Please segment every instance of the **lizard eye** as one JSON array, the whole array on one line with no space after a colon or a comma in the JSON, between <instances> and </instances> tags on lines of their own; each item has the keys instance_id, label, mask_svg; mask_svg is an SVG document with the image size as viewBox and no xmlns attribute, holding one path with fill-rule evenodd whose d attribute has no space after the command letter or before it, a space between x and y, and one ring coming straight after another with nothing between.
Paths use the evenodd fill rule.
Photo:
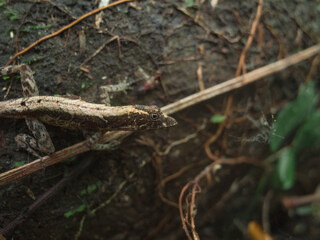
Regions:
<instances>
[{"instance_id":1,"label":"lizard eye","mask_svg":"<svg viewBox=\"0 0 320 240\"><path fill-rule=\"evenodd\" d=\"M156 113L151 113L150 116L152 120L157 120L159 117L160 116Z\"/></svg>"}]
</instances>

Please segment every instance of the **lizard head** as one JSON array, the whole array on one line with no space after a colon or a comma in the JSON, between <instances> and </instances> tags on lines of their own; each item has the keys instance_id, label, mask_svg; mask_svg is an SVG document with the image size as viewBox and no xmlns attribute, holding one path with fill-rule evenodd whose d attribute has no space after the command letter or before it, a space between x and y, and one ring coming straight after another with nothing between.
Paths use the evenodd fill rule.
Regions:
<instances>
[{"instance_id":1,"label":"lizard head","mask_svg":"<svg viewBox=\"0 0 320 240\"><path fill-rule=\"evenodd\" d=\"M94 117L94 124L91 124L93 122L92 120L90 124L89 129L94 130L98 129L100 131L124 130L129 131L144 130L164 128L173 126L177 124L177 121L173 118L168 116L161 111L159 107L155 106L135 105L126 106L110 107L107 109L113 109L108 111L103 115L98 117ZM90 121L86 121L88 124Z\"/></svg>"},{"instance_id":2,"label":"lizard head","mask_svg":"<svg viewBox=\"0 0 320 240\"><path fill-rule=\"evenodd\" d=\"M136 126L137 130L153 129L164 128L173 126L177 124L177 121L173 118L168 116L162 112L161 111L159 107L155 106L135 105L135 109L136 109L142 114L138 114L140 115L136 117Z\"/></svg>"}]
</instances>

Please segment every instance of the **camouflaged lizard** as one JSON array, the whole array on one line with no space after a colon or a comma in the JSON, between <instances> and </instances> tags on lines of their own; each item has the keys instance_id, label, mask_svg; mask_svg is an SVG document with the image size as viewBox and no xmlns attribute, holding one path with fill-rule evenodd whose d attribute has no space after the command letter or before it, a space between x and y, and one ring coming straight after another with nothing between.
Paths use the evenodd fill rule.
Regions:
<instances>
[{"instance_id":1,"label":"camouflaged lizard","mask_svg":"<svg viewBox=\"0 0 320 240\"><path fill-rule=\"evenodd\" d=\"M23 64L3 67L0 68L0 75L9 75L20 71L21 81L24 98L9 100L0 102L0 118L25 118L28 127L33 134L34 138L25 134L20 134L15 138L18 146L25 149L34 155L39 156L36 151L40 151L49 154L53 153L55 149L50 137L43 123L64 128L86 130L102 133L106 131L123 130L131 131L153 129L169 127L177 124L176 120L162 113L157 106L132 105L126 106L107 106L103 104L99 104L89 103L79 99L71 99L62 97L46 96L38 96L39 92L31 70L28 65Z\"/></svg>"}]
</instances>

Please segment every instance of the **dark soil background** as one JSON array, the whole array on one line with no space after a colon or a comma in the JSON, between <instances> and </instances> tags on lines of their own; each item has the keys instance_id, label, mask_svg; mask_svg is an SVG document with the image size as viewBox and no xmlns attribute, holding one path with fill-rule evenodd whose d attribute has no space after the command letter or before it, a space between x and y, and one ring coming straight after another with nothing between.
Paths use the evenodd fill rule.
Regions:
<instances>
[{"instance_id":1,"label":"dark soil background","mask_svg":"<svg viewBox=\"0 0 320 240\"><path fill-rule=\"evenodd\" d=\"M179 124L172 128L135 133L124 140L119 149L113 151L89 152L50 167L0 188L0 228L4 228L17 216L27 210L37 197L47 191L81 162L87 160L93 162L82 173L17 226L6 239L186 239L176 205L182 188L212 162L206 154L204 146L208 139L216 133L218 126L209 122L212 114L224 114L228 99L233 98L231 110L228 114L229 122L218 139L209 147L217 157L232 157L246 156L261 162L270 154L266 129L258 121L265 116L271 126L274 115L287 103L296 97L299 85L304 82L310 70L311 59L251 85L189 108L174 115ZM33 70L41 95L76 95L89 102L99 102L98 93L99 86L127 81L132 83L132 88L125 93L113 94L112 105L142 104L163 106L199 91L197 71L201 65L204 84L206 88L220 83L234 77L241 52L248 38L252 22L256 14L257 1L220 0L214 8L209 0L189 1L185 0L161 1L150 0L122 4L85 19L70 29L41 43L17 59L15 63L28 63ZM264 173L263 168L247 164L224 166L201 181L202 192L196 196L195 223L200 239L249 239L246 229L250 220L262 224L263 203L269 202L269 215L270 235L277 239L320 239L319 214L300 216L284 208L280 201L282 196L313 194L320 180L320 161L318 152L299 159L297 169L297 182L292 190L284 192L270 188L257 195L258 184ZM252 45L246 56L246 70L250 71L300 51L317 43L320 35L320 1L294 1L265 0L259 26ZM6 3L2 0L0 4L0 66L5 65L14 54L40 38L59 29L84 14L98 7L97 1L10 1ZM13 138L19 133L29 133L24 120L0 119L0 171L4 172L35 159L22 150L17 149ZM47 126L57 151L85 139L83 133ZM7 99L22 97L21 88L17 76L0 81L2 100L12 79L16 79ZM116 40L109 43L91 59L87 59L113 36L119 36L120 46ZM161 154L175 141L187 138L192 134L196 136L171 148L168 153ZM162 186L161 181L185 168L190 167ZM141 68L146 75L155 80L150 86L142 76ZM320 70L318 66L313 78L318 81ZM96 24L99 15L102 19L99 29ZM65 215L73 210L77 210L69 218ZM98 207L97 211L92 215L92 210ZM248 119L254 119L258 126Z\"/></svg>"}]
</instances>

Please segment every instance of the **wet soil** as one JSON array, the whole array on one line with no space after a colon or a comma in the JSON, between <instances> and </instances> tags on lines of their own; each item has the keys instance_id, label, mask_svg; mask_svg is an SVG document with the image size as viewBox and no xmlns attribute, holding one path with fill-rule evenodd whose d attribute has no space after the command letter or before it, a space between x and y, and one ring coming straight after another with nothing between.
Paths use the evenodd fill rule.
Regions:
<instances>
[{"instance_id":1,"label":"wet soil","mask_svg":"<svg viewBox=\"0 0 320 240\"><path fill-rule=\"evenodd\" d=\"M241 89L236 90L174 114L179 124L172 128L134 133L123 141L119 148L113 151L89 152L50 167L0 188L0 228L4 228L16 217L27 210L34 200L50 189L80 163L86 160L92 162L82 173L30 215L9 234L4 237L15 239L187 239L182 227L177 205L181 189L213 162L205 152L205 143L217 133L218 125L209 122L213 114L224 114L228 101L232 97L232 106L228 113L228 122L217 140L210 145L211 152L220 157L234 158L242 156L261 162L270 155L268 140L268 127L262 126L259 121L264 115L271 126L275 114L288 102L295 98L300 84L304 82L309 73L312 63L311 59ZM133 84L125 93L117 93L112 96L112 105L142 104L163 106L199 91L199 70L201 65L202 77L205 89L234 77L241 52L248 38L257 7L257 1L219 1L215 7L211 5L214 1L175 1L141 1L119 5L87 18L68 30L43 42L18 58L15 63L28 63L33 70L41 95L76 95L89 102L99 102L99 86L115 84L125 81ZM320 167L319 154L314 153L301 157L297 164L297 182L291 191L281 191L266 184L264 189L259 191L266 170L251 164L225 165L214 173L209 173L199 182L202 190L196 197L195 224L200 239L249 239L246 228L251 220L261 224L265 219L264 209L267 201L269 209L267 213L270 235L277 239L320 239L319 214L298 215L284 208L280 201L282 196L313 194L320 180ZM256 35L246 57L246 70L250 71L290 55L315 44L319 41L319 1L290 1L264 0L262 14ZM5 65L14 54L42 37L59 29L87 12L97 8L97 1L57 1L51 2L11 1L0 1L0 66ZM14 141L16 134L29 132L23 120L0 119L0 171L4 172L35 159L22 150L18 150ZM47 126L57 151L85 139L82 132ZM13 84L7 99L22 97L18 75L0 81L2 100L12 80ZM313 76L319 82L319 69L318 65ZM171 175L175 176L164 184L163 179ZM185 139L169 149L170 144ZM108 41L117 36L119 41Z\"/></svg>"}]
</instances>

